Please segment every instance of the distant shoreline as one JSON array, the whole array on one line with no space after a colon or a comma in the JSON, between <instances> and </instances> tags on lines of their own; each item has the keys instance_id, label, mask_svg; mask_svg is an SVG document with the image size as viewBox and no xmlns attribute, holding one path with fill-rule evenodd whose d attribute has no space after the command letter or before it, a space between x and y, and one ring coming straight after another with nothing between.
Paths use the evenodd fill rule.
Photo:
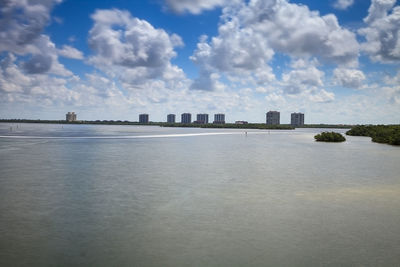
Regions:
<instances>
[{"instance_id":1,"label":"distant shoreline","mask_svg":"<svg viewBox=\"0 0 400 267\"><path fill-rule=\"evenodd\" d=\"M143 123L128 121L112 120L80 121L68 122L64 120L40 120L18 119L0 119L0 123L32 123L55 124L76 124L80 125L84 124L93 125L125 125L148 126L173 127L205 128L215 128L219 129L223 128L232 129L257 129L280 130L291 130L297 128L329 128L350 129L355 125L333 124L306 124L302 126L298 126L294 127L289 124L272 125L268 125L264 123L259 123L237 124L233 123L219 124L207 123L209 124L198 124L194 123L188 124L177 123L155 122Z\"/></svg>"}]
</instances>

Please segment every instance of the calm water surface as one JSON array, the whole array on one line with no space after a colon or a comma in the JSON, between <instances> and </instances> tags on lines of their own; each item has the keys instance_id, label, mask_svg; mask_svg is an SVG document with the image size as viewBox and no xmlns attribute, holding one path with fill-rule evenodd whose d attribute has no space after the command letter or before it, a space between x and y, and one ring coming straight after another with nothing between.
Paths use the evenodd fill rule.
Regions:
<instances>
[{"instance_id":1,"label":"calm water surface","mask_svg":"<svg viewBox=\"0 0 400 267\"><path fill-rule=\"evenodd\" d=\"M167 128L131 126L10 124L1 123L0 129L0 266L400 266L400 148L373 143L366 137L348 137L345 143L335 144L314 142L312 137L323 129L300 129L293 131L271 131L249 130L247 135L241 130Z\"/></svg>"}]
</instances>

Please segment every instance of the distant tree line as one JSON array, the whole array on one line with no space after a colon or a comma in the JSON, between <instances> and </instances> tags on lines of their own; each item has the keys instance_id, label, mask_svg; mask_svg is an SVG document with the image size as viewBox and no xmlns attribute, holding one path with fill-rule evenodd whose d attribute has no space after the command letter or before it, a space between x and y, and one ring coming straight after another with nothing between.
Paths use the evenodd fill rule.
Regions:
<instances>
[{"instance_id":1,"label":"distant tree line","mask_svg":"<svg viewBox=\"0 0 400 267\"><path fill-rule=\"evenodd\" d=\"M323 132L321 133L314 136L314 137L316 141L331 142L342 142L346 141L345 137L342 134L334 132Z\"/></svg>"},{"instance_id":2,"label":"distant tree line","mask_svg":"<svg viewBox=\"0 0 400 267\"><path fill-rule=\"evenodd\" d=\"M146 125L150 126L173 127L181 127L204 128L224 128L247 129L268 129L287 130L291 130L295 128L290 125L285 124L277 125L267 125L263 123L233 124L234 123L220 124L213 124L211 123L205 124L187 123L189 124L178 123L156 122L142 123L129 121L113 120L105 120L85 121L83 120L68 122L65 120L44 120L14 119L0 119L0 122L15 123L35 123L58 124L83 124L116 125Z\"/></svg>"},{"instance_id":3,"label":"distant tree line","mask_svg":"<svg viewBox=\"0 0 400 267\"><path fill-rule=\"evenodd\" d=\"M400 145L400 125L359 125L354 127L350 130L345 133L351 136L366 136L371 137L373 142L382 143L386 143L392 145Z\"/></svg>"},{"instance_id":4,"label":"distant tree line","mask_svg":"<svg viewBox=\"0 0 400 267\"><path fill-rule=\"evenodd\" d=\"M160 126L165 127L186 127L207 128L221 128L242 129L264 129L285 130L290 130L294 129L294 127L290 125L283 124L277 125L268 125L264 123L259 123L237 124L230 123L222 124L214 124L210 123L206 124L197 124L193 123L189 124L175 123L160 123Z\"/></svg>"}]
</instances>

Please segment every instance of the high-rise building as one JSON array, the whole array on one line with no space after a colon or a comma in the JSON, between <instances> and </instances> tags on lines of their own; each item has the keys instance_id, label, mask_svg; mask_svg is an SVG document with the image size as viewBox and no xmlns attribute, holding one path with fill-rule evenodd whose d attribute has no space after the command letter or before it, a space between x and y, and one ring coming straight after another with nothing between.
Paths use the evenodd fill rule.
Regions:
<instances>
[{"instance_id":1,"label":"high-rise building","mask_svg":"<svg viewBox=\"0 0 400 267\"><path fill-rule=\"evenodd\" d=\"M197 114L197 118L196 123L203 124L208 124L208 114Z\"/></svg>"},{"instance_id":2,"label":"high-rise building","mask_svg":"<svg viewBox=\"0 0 400 267\"><path fill-rule=\"evenodd\" d=\"M291 113L291 125L294 126L303 126L304 124L304 114L302 113Z\"/></svg>"},{"instance_id":3,"label":"high-rise building","mask_svg":"<svg viewBox=\"0 0 400 267\"><path fill-rule=\"evenodd\" d=\"M68 112L66 115L66 121L68 122L72 122L77 120L77 114L74 113L76 112Z\"/></svg>"},{"instance_id":4,"label":"high-rise building","mask_svg":"<svg viewBox=\"0 0 400 267\"><path fill-rule=\"evenodd\" d=\"M189 113L185 113L181 114L181 123L185 123L187 124L191 123L191 114Z\"/></svg>"},{"instance_id":5,"label":"high-rise building","mask_svg":"<svg viewBox=\"0 0 400 267\"><path fill-rule=\"evenodd\" d=\"M140 114L139 117L139 123L149 123L149 115L147 114Z\"/></svg>"},{"instance_id":6,"label":"high-rise building","mask_svg":"<svg viewBox=\"0 0 400 267\"><path fill-rule=\"evenodd\" d=\"M175 118L176 118L175 114L168 114L167 117L167 122L170 123L175 123Z\"/></svg>"},{"instance_id":7,"label":"high-rise building","mask_svg":"<svg viewBox=\"0 0 400 267\"><path fill-rule=\"evenodd\" d=\"M225 124L225 114L220 113L218 114L214 114L214 122L212 123L217 124Z\"/></svg>"},{"instance_id":8,"label":"high-rise building","mask_svg":"<svg viewBox=\"0 0 400 267\"><path fill-rule=\"evenodd\" d=\"M280 112L276 111L270 111L266 113L266 124L269 125L279 125L280 123Z\"/></svg>"}]
</instances>

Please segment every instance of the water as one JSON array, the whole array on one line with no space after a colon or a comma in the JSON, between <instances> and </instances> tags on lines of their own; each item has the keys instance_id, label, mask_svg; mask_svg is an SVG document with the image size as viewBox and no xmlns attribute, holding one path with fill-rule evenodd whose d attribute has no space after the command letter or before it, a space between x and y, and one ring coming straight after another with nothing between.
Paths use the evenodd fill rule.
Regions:
<instances>
[{"instance_id":1,"label":"water","mask_svg":"<svg viewBox=\"0 0 400 267\"><path fill-rule=\"evenodd\" d=\"M400 266L400 148L371 142L367 137L347 137L347 142L338 144L314 142L312 137L323 129L300 129L293 131L273 131L247 130L247 136L243 130L171 128L128 126L19 124L3 124L0 129L0 266Z\"/></svg>"}]
</instances>

